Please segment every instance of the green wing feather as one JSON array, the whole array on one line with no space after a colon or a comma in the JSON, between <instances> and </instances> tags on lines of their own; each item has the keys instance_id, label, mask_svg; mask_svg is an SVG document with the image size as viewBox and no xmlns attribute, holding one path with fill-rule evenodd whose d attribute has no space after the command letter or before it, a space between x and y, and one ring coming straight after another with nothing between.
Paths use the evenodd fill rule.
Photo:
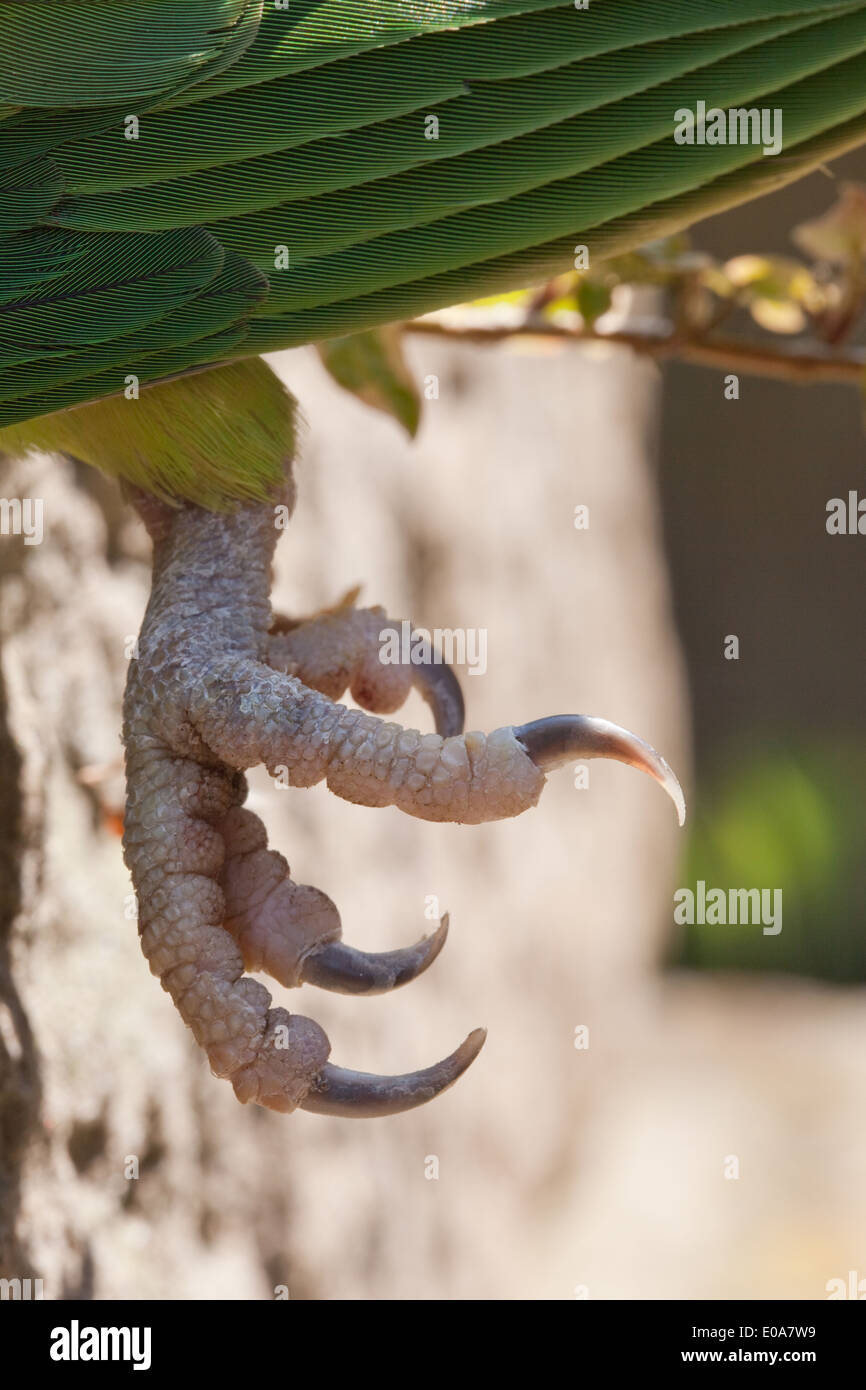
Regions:
<instances>
[{"instance_id":1,"label":"green wing feather","mask_svg":"<svg viewBox=\"0 0 866 1390\"><path fill-rule=\"evenodd\" d=\"M0 90L4 104L41 108L110 106L132 103L152 104L235 63L255 39L263 15L263 0L142 0L75 0L74 6L60 7L55 0L12 0L0 8Z\"/></svg>"},{"instance_id":2,"label":"green wing feather","mask_svg":"<svg viewBox=\"0 0 866 1390\"><path fill-rule=\"evenodd\" d=\"M866 139L866 0L592 0L586 11L559 0L292 0L287 8L249 0L78 0L74 25L54 0L8 0L0 6L0 426L14 426L17 447L26 421L71 408L80 432L95 400L110 398L104 428L121 429L130 377L143 386L185 373L202 409L201 368L210 366L214 392L228 360L353 332L543 278L568 267L579 242L598 260L782 185ZM767 106L783 110L784 153L768 158L755 146L680 146L673 139L674 113L701 100L709 106ZM226 450L205 483L183 468L155 473L152 486L199 500L248 495L271 480L255 449L231 461ZM162 390L173 414L182 382L145 390L134 408L158 414ZM102 466L131 477L127 454L115 450Z\"/></svg>"}]
</instances>

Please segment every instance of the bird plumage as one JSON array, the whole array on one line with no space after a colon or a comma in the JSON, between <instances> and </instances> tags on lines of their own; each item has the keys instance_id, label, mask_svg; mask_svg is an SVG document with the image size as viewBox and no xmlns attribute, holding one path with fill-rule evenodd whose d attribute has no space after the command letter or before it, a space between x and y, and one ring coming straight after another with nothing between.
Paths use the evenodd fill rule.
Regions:
<instances>
[{"instance_id":1,"label":"bird plumage","mask_svg":"<svg viewBox=\"0 0 866 1390\"><path fill-rule=\"evenodd\" d=\"M551 0L294 0L285 8L259 0L82 0L63 8L47 0L7 0L0 8L0 427L120 393L131 374L143 385L213 364L355 331L539 280L571 266L576 242L598 260L784 183L866 139L866 0L591 0L586 10ZM676 109L708 105L781 108L785 149L773 158L754 145L676 145L671 134Z\"/></svg>"}]
</instances>

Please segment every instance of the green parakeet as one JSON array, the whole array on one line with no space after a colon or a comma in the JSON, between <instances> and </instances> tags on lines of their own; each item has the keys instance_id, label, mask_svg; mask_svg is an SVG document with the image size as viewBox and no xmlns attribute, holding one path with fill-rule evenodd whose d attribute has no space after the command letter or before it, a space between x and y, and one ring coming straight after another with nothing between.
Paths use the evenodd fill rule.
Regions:
<instances>
[{"instance_id":1,"label":"green parakeet","mask_svg":"<svg viewBox=\"0 0 866 1390\"><path fill-rule=\"evenodd\" d=\"M8 0L0 6L0 451L36 445L72 453L124 479L154 540L154 584L126 691L124 722L128 786L124 849L137 893L142 948L219 1076L229 1077L240 1100L349 1116L386 1115L421 1104L453 1083L480 1051L480 1030L444 1061L414 1074L379 1078L331 1065L327 1037L314 1021L271 1007L268 991L244 970L351 994L382 993L418 977L442 949L448 922L416 946L372 956L343 943L337 907L317 889L297 883L245 802L244 770L259 763L298 788L319 782L359 805L392 806L427 820L475 823L518 814L538 801L547 771L578 758L610 757L650 772L686 814L678 779L651 746L608 721L571 714L465 735L458 683L430 648L389 664L381 646L387 615L344 604L306 620L273 617L269 600L271 552L292 507L293 402L258 354L363 331L482 295L525 286L573 266L577 248L599 261L790 181L866 139L866 0L286 0ZM385 720L415 686L431 705L437 732L424 734ZM336 703L347 688L360 708Z\"/></svg>"}]
</instances>

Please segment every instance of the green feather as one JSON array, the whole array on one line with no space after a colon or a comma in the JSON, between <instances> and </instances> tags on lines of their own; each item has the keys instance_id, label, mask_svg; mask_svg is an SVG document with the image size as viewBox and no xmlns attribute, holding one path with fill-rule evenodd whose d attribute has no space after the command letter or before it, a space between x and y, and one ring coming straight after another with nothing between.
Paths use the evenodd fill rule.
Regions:
<instances>
[{"instance_id":1,"label":"green feather","mask_svg":"<svg viewBox=\"0 0 866 1390\"><path fill-rule=\"evenodd\" d=\"M470 100L449 100L429 107L440 120L439 140L421 140L417 113L334 136L141 187L65 197L52 220L64 226L95 230L157 230L207 221L218 237L238 237L248 228L247 245L268 246L291 225L292 250L303 255L301 240L320 221L351 238L396 206L405 210L445 201L465 202L471 193L478 202L505 195L527 176L540 183L569 171L569 165L599 163L611 148L630 148L643 131L645 144L655 137L643 127L651 116L657 137L670 128L672 79L763 43L768 39L815 24L816 20L790 17L666 40L641 48L568 63L540 73L480 86ZM738 90L761 83L741 62ZM483 182L489 168L509 181L492 189ZM245 215L268 208L280 209L272 218L252 218ZM619 105L629 97L630 124L623 121ZM350 190L342 199L321 197L322 193ZM801 36L804 48L811 50L815 43L811 34ZM448 158L447 181L438 164ZM818 67L822 59L813 53L809 62ZM835 50L845 53L846 34ZM613 127L614 142L601 138ZM69 157L63 165L69 180Z\"/></svg>"},{"instance_id":2,"label":"green feather","mask_svg":"<svg viewBox=\"0 0 866 1390\"><path fill-rule=\"evenodd\" d=\"M255 364L199 370L264 351L349 335L467 299L536 282L571 266L575 244L586 243L595 262L789 182L866 139L866 0L593 0L586 12L563 0L297 0L285 8L251 0L76 0L73 23L55 0L6 0L0 6L0 420L22 441L31 417L55 433L74 419L80 455L159 491L219 505L232 497L258 495L276 480L272 426L280 411L266 411L270 453L245 418L245 393L225 390ZM768 159L754 146L676 146L674 112L698 102L783 109L784 153ZM187 451L164 422L134 436L128 422L163 417L159 379L191 374L166 386ZM130 377L147 387L135 403L122 396ZM348 360L359 346L350 342L329 351ZM139 452L147 438L157 455L151 464ZM233 434L250 428L250 440L239 448ZM104 413L86 403L108 397Z\"/></svg>"},{"instance_id":3,"label":"green feather","mask_svg":"<svg viewBox=\"0 0 866 1390\"><path fill-rule=\"evenodd\" d=\"M459 269L300 314L258 317L251 323L245 349L265 353L425 314L442 307L536 284L557 275L572 264L574 245L586 241L580 233L534 246L524 251L473 263ZM624 254L655 239L673 235L700 220L776 190L866 142L866 111L856 118L804 143L780 165L774 160L765 160L711 181L687 192L592 228L590 237L597 261Z\"/></svg>"},{"instance_id":4,"label":"green feather","mask_svg":"<svg viewBox=\"0 0 866 1390\"><path fill-rule=\"evenodd\" d=\"M22 297L9 300L0 310L0 364L7 365L27 361L124 335L156 319L189 298L218 274L226 256L220 244L203 230L195 228L152 236L129 234L117 237L91 237L85 252L66 273Z\"/></svg>"},{"instance_id":5,"label":"green feather","mask_svg":"<svg viewBox=\"0 0 866 1390\"><path fill-rule=\"evenodd\" d=\"M240 325L247 314L267 295L267 281L244 260L229 252L220 273L192 298L128 335L112 338L100 344L56 355L49 366L44 359L7 368L0 377L0 426L10 418L26 418L29 408L20 409L24 399L115 368L113 389L119 389L129 371L141 373L141 358L173 348L182 348L238 326L236 341L240 342L243 336ZM97 393L88 386L81 395L77 391L61 399L64 404L78 403ZM3 405L15 402L16 408L5 417ZM194 353L191 359L194 365L198 359Z\"/></svg>"},{"instance_id":6,"label":"green feather","mask_svg":"<svg viewBox=\"0 0 866 1390\"><path fill-rule=\"evenodd\" d=\"M763 45L756 64L743 52L615 104L596 109L538 132L450 160L446 173L438 166L382 180L357 189L254 215L213 223L209 228L220 241L264 268L273 265L273 246L282 241L290 246L293 270L273 275L268 310L307 307L376 286L365 283L367 265L375 265L374 276L391 278L394 264L408 280L414 267L423 274L440 268L435 258L463 254L462 246L483 248L485 259L507 241L531 243L548 234L548 207L566 230L606 219L617 198L649 200L642 177L645 172L674 189L680 177L692 180L698 163L693 152L670 141L671 113L704 97L709 107L746 105L767 91L761 80L762 62L772 56L789 78L822 71L859 46L866 51L866 29L860 16L814 31L810 28ZM752 147L701 148L704 167L719 171L727 158L744 164L762 155ZM593 101L592 75L577 73L573 79L576 103ZM625 180L617 158L638 150ZM831 99L827 114L815 105L814 117L829 124L836 109ZM792 145L801 126L788 117L786 136ZM794 90L773 99L785 104L803 103ZM596 179L573 177L595 167L603 170ZM658 155L645 149L661 139L665 143ZM405 233L401 238L385 236L392 230Z\"/></svg>"},{"instance_id":7,"label":"green feather","mask_svg":"<svg viewBox=\"0 0 866 1390\"><path fill-rule=\"evenodd\" d=\"M445 30L453 31L488 21L563 7L563 0L377 0L373 3L352 3L345 0L292 0L288 11L268 3L256 38L237 63L216 77L206 80L170 103L180 105L276 77L316 68L336 60Z\"/></svg>"},{"instance_id":8,"label":"green feather","mask_svg":"<svg viewBox=\"0 0 866 1390\"><path fill-rule=\"evenodd\" d=\"M0 8L0 90L4 103L41 107L113 105L117 103L152 103L190 82L200 80L236 60L255 37L261 19L263 0L162 0L75 0L74 14L67 13L53 0L6 0Z\"/></svg>"}]
</instances>

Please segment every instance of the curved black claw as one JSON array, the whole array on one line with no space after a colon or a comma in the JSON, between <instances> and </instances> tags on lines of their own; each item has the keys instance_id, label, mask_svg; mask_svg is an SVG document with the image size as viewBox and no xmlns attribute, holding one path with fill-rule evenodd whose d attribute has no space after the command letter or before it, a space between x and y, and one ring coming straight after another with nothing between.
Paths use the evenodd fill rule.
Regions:
<instances>
[{"instance_id":1,"label":"curved black claw","mask_svg":"<svg viewBox=\"0 0 866 1390\"><path fill-rule=\"evenodd\" d=\"M623 762L647 773L660 783L676 806L680 826L684 823L686 811L684 796L678 780L666 760L647 743L629 731L604 719L577 715L567 715L541 719L514 728L514 734L536 766L545 772L559 767L574 758L605 757Z\"/></svg>"},{"instance_id":2,"label":"curved black claw","mask_svg":"<svg viewBox=\"0 0 866 1390\"><path fill-rule=\"evenodd\" d=\"M465 718L465 709L463 695L458 679L450 667L443 662L434 660L434 651L430 648L428 661L416 668L413 681L414 686L430 708L434 717L436 732L445 738L463 733Z\"/></svg>"},{"instance_id":3,"label":"curved black claw","mask_svg":"<svg viewBox=\"0 0 866 1390\"><path fill-rule=\"evenodd\" d=\"M374 995L388 992L415 979L429 967L443 948L448 933L449 915L445 913L435 933L410 947L381 953L365 953L339 941L327 943L308 955L301 965L301 982L334 992L356 995Z\"/></svg>"},{"instance_id":4,"label":"curved black claw","mask_svg":"<svg viewBox=\"0 0 866 1390\"><path fill-rule=\"evenodd\" d=\"M486 1029L475 1029L452 1055L427 1069L398 1076L381 1076L348 1070L328 1063L321 1071L299 1107L310 1112L350 1118L374 1118L392 1115L415 1108L436 1097L456 1082L472 1063L483 1045L486 1035Z\"/></svg>"}]
</instances>

